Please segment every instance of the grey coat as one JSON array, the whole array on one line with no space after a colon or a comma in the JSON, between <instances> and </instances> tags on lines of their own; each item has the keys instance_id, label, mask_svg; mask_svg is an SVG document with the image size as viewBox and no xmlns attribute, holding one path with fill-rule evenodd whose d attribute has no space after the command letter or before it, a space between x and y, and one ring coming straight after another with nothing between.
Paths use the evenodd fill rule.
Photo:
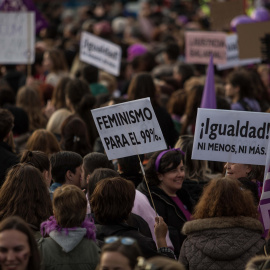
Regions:
<instances>
[{"instance_id":1,"label":"grey coat","mask_svg":"<svg viewBox=\"0 0 270 270\"><path fill-rule=\"evenodd\" d=\"M230 270L240 270L245 268L245 266L249 259L256 255L263 247L265 240L261 238L263 230L260 221L249 217L224 217L220 218L212 218L200 219L187 222L183 227L182 231L187 237L182 246L180 254L179 261L185 265L186 269L195 270L219 270L223 269Z\"/></svg>"}]
</instances>

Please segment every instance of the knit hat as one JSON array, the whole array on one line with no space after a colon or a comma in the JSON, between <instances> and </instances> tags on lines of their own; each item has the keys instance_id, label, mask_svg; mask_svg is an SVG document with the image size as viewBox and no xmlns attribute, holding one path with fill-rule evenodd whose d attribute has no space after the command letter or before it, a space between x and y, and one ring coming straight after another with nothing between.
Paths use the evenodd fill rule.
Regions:
<instances>
[{"instance_id":1,"label":"knit hat","mask_svg":"<svg viewBox=\"0 0 270 270\"><path fill-rule=\"evenodd\" d=\"M138 44L134 44L128 47L127 51L128 57L128 61L132 61L135 57L143 54L147 52L148 50L144 45L137 43Z\"/></svg>"}]
</instances>

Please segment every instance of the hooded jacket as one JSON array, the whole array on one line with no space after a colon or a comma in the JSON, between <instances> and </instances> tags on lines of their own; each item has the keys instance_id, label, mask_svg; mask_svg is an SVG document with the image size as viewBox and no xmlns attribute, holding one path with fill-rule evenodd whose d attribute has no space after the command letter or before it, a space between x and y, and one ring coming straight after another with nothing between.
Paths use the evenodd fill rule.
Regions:
<instances>
[{"instance_id":1,"label":"hooded jacket","mask_svg":"<svg viewBox=\"0 0 270 270\"><path fill-rule=\"evenodd\" d=\"M160 215L164 220L168 227L169 235L173 245L175 254L178 258L180 251L181 246L185 238L184 234L181 234L181 230L183 225L187 220L184 214L170 197L163 190L156 186L149 186L150 190L155 206L158 215ZM187 191L183 189L177 190L177 195L184 205L185 205L191 214L192 208L193 206L192 201ZM145 195L148 199L152 206L152 202L146 186L145 182L142 182L137 189Z\"/></svg>"},{"instance_id":2,"label":"hooded jacket","mask_svg":"<svg viewBox=\"0 0 270 270\"><path fill-rule=\"evenodd\" d=\"M64 231L51 231L48 238L43 238L39 241L39 245L40 251L42 258L42 269L51 270L94 270L99 262L99 258L100 250L97 246L94 241L89 239L85 238L86 232L86 228L75 228L77 229L70 230L68 234Z\"/></svg>"},{"instance_id":3,"label":"hooded jacket","mask_svg":"<svg viewBox=\"0 0 270 270\"><path fill-rule=\"evenodd\" d=\"M240 216L242 217L219 217L193 220L186 223L183 227L182 231L187 237L182 246L180 254L179 261L185 265L186 269L193 270L222 270L220 269L238 270L245 269L245 266L249 259L256 255L261 250L265 243L265 240L261 238L263 230L260 221L254 218Z\"/></svg>"}]
</instances>

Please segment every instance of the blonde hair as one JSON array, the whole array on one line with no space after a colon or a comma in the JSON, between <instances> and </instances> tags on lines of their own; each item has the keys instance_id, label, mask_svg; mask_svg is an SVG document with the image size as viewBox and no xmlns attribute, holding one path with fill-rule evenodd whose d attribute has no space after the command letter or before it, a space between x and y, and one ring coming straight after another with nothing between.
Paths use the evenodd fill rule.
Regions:
<instances>
[{"instance_id":1,"label":"blonde hair","mask_svg":"<svg viewBox=\"0 0 270 270\"><path fill-rule=\"evenodd\" d=\"M54 112L50 118L47 124L46 129L46 130L56 134L61 134L61 127L64 121L72 114L68 109L63 108Z\"/></svg>"}]
</instances>

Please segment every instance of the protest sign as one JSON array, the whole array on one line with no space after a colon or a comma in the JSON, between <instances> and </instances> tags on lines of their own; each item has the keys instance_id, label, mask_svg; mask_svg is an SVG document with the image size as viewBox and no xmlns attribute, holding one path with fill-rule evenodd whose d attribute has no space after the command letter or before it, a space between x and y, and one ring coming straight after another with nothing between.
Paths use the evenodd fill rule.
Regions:
<instances>
[{"instance_id":1,"label":"protest sign","mask_svg":"<svg viewBox=\"0 0 270 270\"><path fill-rule=\"evenodd\" d=\"M219 30L230 29L230 23L232 19L238 15L244 14L243 1L241 0L234 0L230 1L221 1L223 2L217 1L211 1L210 4L211 13L210 14L211 29L214 30Z\"/></svg>"},{"instance_id":2,"label":"protest sign","mask_svg":"<svg viewBox=\"0 0 270 270\"><path fill-rule=\"evenodd\" d=\"M259 210L262 224L264 225L264 229L265 231L264 235L266 236L268 231L270 228L270 217L269 213L270 209L270 144L268 141L267 155L265 165L265 172L263 188L262 193L259 204Z\"/></svg>"},{"instance_id":3,"label":"protest sign","mask_svg":"<svg viewBox=\"0 0 270 270\"><path fill-rule=\"evenodd\" d=\"M121 54L121 47L108 41L86 32L83 32L81 37L80 48L80 60L102 69L107 72L113 75L118 76L120 72Z\"/></svg>"},{"instance_id":4,"label":"protest sign","mask_svg":"<svg viewBox=\"0 0 270 270\"><path fill-rule=\"evenodd\" d=\"M191 32L187 31L185 34L186 45L186 49L185 53L186 57L186 63L204 64L208 64L211 52L213 56L213 60L214 64L219 64L226 63L227 59L226 52L227 51L226 44L226 33L216 32Z\"/></svg>"},{"instance_id":5,"label":"protest sign","mask_svg":"<svg viewBox=\"0 0 270 270\"><path fill-rule=\"evenodd\" d=\"M262 48L261 38L264 38L266 34L270 34L270 21L266 21L268 22L258 22L246 24L241 24L237 25L238 40L239 54L239 59L256 58L262 58L261 46Z\"/></svg>"},{"instance_id":6,"label":"protest sign","mask_svg":"<svg viewBox=\"0 0 270 270\"><path fill-rule=\"evenodd\" d=\"M145 98L143 99L127 102L115 105L97 109L91 111L98 131L108 158L112 159L141 154L162 150L167 148L164 138L150 101L150 98Z\"/></svg>"},{"instance_id":7,"label":"protest sign","mask_svg":"<svg viewBox=\"0 0 270 270\"><path fill-rule=\"evenodd\" d=\"M48 27L48 23L47 22L43 17L39 10L35 7L35 5L32 0L4 0L1 2L0 0L0 11L13 12L22 12L33 11L35 14L35 25L36 33L38 33L43 29Z\"/></svg>"},{"instance_id":8,"label":"protest sign","mask_svg":"<svg viewBox=\"0 0 270 270\"><path fill-rule=\"evenodd\" d=\"M203 109L198 109L193 148L192 159L217 161L250 164L261 165L265 165L267 147L270 134L270 121L269 114L265 113L249 112L223 110Z\"/></svg>"},{"instance_id":9,"label":"protest sign","mask_svg":"<svg viewBox=\"0 0 270 270\"><path fill-rule=\"evenodd\" d=\"M222 70L227 69L238 66L242 66L251 64L256 63L260 63L262 59L258 58L243 59L241 60L239 59L238 42L238 38L237 34L231 34L233 35L229 35L226 37L227 55L227 62L224 64L218 64L217 67L218 70Z\"/></svg>"},{"instance_id":10,"label":"protest sign","mask_svg":"<svg viewBox=\"0 0 270 270\"><path fill-rule=\"evenodd\" d=\"M29 64L34 62L35 52L35 30L34 21L35 19L34 12L0 12L0 63L5 64Z\"/></svg>"}]
</instances>

